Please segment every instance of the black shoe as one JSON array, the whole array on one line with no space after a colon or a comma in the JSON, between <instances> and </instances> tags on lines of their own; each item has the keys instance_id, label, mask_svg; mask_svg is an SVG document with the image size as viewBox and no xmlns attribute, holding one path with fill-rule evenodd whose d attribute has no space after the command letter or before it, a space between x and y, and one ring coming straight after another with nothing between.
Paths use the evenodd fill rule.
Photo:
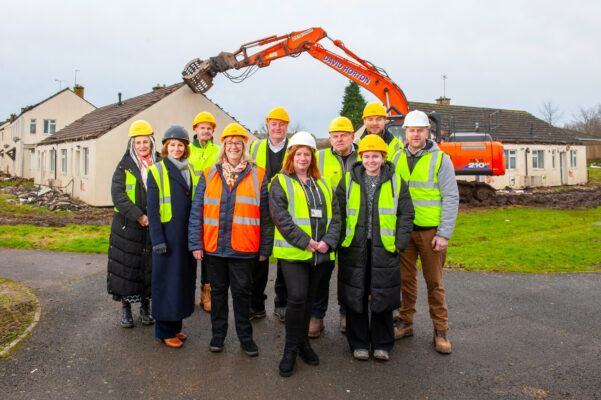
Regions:
<instances>
[{"instance_id":1,"label":"black shoe","mask_svg":"<svg viewBox=\"0 0 601 400\"><path fill-rule=\"evenodd\" d=\"M285 323L286 315L286 307L278 307L276 306L274 310L274 314L279 321L283 323Z\"/></svg>"},{"instance_id":2,"label":"black shoe","mask_svg":"<svg viewBox=\"0 0 601 400\"><path fill-rule=\"evenodd\" d=\"M222 352L224 347L224 338L216 337L212 337L211 341L210 342L209 349L210 351L215 353Z\"/></svg>"},{"instance_id":3,"label":"black shoe","mask_svg":"<svg viewBox=\"0 0 601 400\"><path fill-rule=\"evenodd\" d=\"M120 323L123 328L130 328L134 327L134 323L130 304L124 302L123 304L122 311L122 315Z\"/></svg>"},{"instance_id":4,"label":"black shoe","mask_svg":"<svg viewBox=\"0 0 601 400\"><path fill-rule=\"evenodd\" d=\"M309 342L307 341L299 345L299 349L298 354L300 357L306 364L315 366L319 365L319 357L312 348Z\"/></svg>"},{"instance_id":5,"label":"black shoe","mask_svg":"<svg viewBox=\"0 0 601 400\"><path fill-rule=\"evenodd\" d=\"M259 355L259 351L258 347L255 342L251 339L250 340L241 342L241 346L243 350L247 355L251 357L255 357Z\"/></svg>"},{"instance_id":6,"label":"black shoe","mask_svg":"<svg viewBox=\"0 0 601 400\"><path fill-rule=\"evenodd\" d=\"M143 300L140 307L140 318L143 325L152 325L156 322L155 321L150 312L150 307L148 301L149 300Z\"/></svg>"},{"instance_id":7,"label":"black shoe","mask_svg":"<svg viewBox=\"0 0 601 400\"><path fill-rule=\"evenodd\" d=\"M281 361L279 365L279 375L283 377L288 377L292 375L296 361L297 353L296 351L289 350L285 350Z\"/></svg>"},{"instance_id":8,"label":"black shoe","mask_svg":"<svg viewBox=\"0 0 601 400\"><path fill-rule=\"evenodd\" d=\"M249 320L260 319L265 317L266 315L265 309L259 310L255 310L251 309L250 311Z\"/></svg>"}]
</instances>

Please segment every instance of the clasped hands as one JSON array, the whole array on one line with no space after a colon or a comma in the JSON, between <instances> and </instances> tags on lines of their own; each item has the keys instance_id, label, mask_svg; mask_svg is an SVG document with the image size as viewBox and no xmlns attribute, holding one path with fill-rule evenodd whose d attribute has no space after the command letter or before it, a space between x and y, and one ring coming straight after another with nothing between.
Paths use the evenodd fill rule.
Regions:
<instances>
[{"instance_id":1,"label":"clasped hands","mask_svg":"<svg viewBox=\"0 0 601 400\"><path fill-rule=\"evenodd\" d=\"M323 241L318 242L312 239L311 238L309 244L306 249L307 251L314 252L327 253L329 249L329 245Z\"/></svg>"}]
</instances>

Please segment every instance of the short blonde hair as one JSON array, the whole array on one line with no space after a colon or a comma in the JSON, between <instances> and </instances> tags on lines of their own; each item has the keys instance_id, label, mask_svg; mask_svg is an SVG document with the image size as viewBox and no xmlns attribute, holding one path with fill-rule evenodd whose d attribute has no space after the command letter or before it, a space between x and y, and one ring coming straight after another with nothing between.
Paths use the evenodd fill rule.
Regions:
<instances>
[{"instance_id":1,"label":"short blonde hair","mask_svg":"<svg viewBox=\"0 0 601 400\"><path fill-rule=\"evenodd\" d=\"M236 137L234 136L233 136L226 137L220 147L220 149L218 155L218 163L222 163L227 160L227 156L225 153L225 144L228 140L231 137ZM253 161L250 157L250 155L248 149L248 143L246 143L243 139L243 151L241 159L241 161L253 162ZM244 137L240 136L238 136L242 138Z\"/></svg>"}]
</instances>

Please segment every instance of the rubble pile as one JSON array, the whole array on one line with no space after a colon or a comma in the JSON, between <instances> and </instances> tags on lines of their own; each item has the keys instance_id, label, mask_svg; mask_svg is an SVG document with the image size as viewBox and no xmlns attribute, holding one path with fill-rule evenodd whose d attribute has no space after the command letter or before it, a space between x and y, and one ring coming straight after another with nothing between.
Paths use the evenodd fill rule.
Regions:
<instances>
[{"instance_id":1,"label":"rubble pile","mask_svg":"<svg viewBox=\"0 0 601 400\"><path fill-rule=\"evenodd\" d=\"M9 201L13 200L19 204L27 204L46 208L51 211L81 211L90 207L84 203L73 199L68 195L57 189L41 186L42 187L32 186L8 186L3 189L3 193L12 194L17 198L6 200Z\"/></svg>"}]
</instances>

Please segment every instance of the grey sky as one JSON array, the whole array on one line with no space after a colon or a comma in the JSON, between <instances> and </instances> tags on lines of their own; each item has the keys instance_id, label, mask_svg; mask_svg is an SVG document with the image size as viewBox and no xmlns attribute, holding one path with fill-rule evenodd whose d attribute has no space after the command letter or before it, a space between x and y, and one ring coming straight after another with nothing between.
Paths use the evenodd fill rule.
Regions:
<instances>
[{"instance_id":1,"label":"grey sky","mask_svg":"<svg viewBox=\"0 0 601 400\"><path fill-rule=\"evenodd\" d=\"M579 107L589 107L600 103L601 73L601 1L552 2L548 1L355 1L308 0L291 2L277 1L78 1L57 0L49 1L3 1L0 29L0 94L0 119L19 112L20 107L40 101L58 90L56 79L68 80L63 85L73 85L74 70L79 69L78 80L86 89L86 98L98 107L117 101L117 91L127 98L147 92L156 83L170 84L181 80L181 70L190 59L214 56L221 51L234 51L243 43L275 34L282 34L315 26L323 27L333 39L339 39L360 56L385 69L411 100L431 102L442 94L442 74L448 74L447 93L453 104L525 110L537 115L542 101L551 100L563 111L562 123L570 120ZM346 79L304 53L299 58L278 60L241 84L234 84L221 75L206 95L252 129L258 129L269 109L281 105L289 110L292 120L319 136L326 135L328 122L339 113ZM375 98L364 91L368 101Z\"/></svg>"}]
</instances>

